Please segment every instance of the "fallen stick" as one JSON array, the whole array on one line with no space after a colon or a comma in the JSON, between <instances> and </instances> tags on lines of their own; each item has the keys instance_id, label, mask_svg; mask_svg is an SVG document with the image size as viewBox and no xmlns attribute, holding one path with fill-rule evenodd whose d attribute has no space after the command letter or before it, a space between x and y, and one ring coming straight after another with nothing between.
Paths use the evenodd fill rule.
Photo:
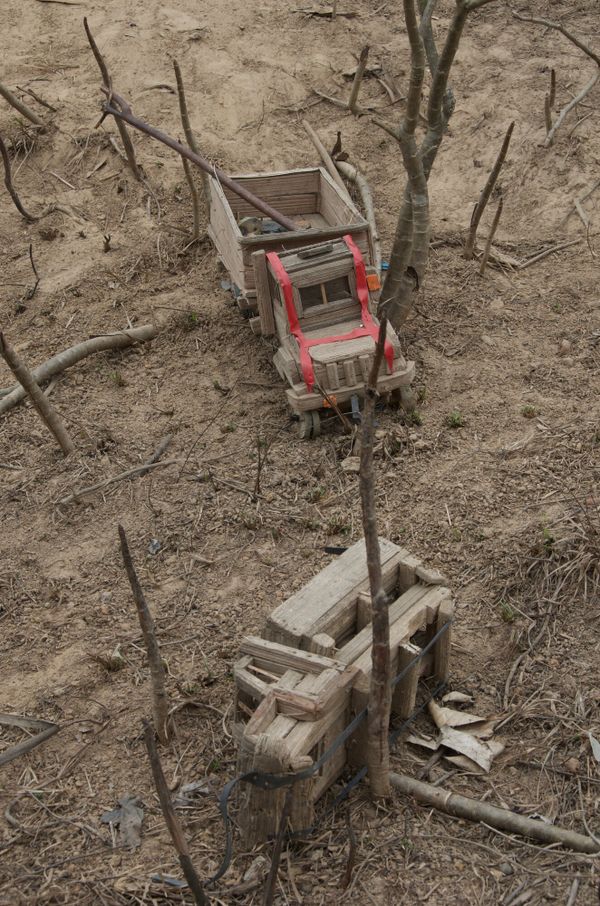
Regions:
<instances>
[{"instance_id":1,"label":"fallen stick","mask_svg":"<svg viewBox=\"0 0 600 906\"><path fill-rule=\"evenodd\" d=\"M524 269L533 264L543 259L556 251L559 251L580 243L582 239L573 240L557 244L528 259L521 263L517 269L520 270Z\"/></svg>"},{"instance_id":2,"label":"fallen stick","mask_svg":"<svg viewBox=\"0 0 600 906\"><path fill-rule=\"evenodd\" d=\"M15 96L13 92L0 81L0 95L13 107L17 110L27 119L35 125L39 127L43 127L44 123L42 119L27 106Z\"/></svg>"},{"instance_id":3,"label":"fallen stick","mask_svg":"<svg viewBox=\"0 0 600 906\"><path fill-rule=\"evenodd\" d=\"M391 772L390 777L391 785L403 793L413 797L418 801L452 816L488 825L496 829L538 840L548 844L560 843L567 848L579 852L594 854L600 852L600 846L590 837L537 820L531 819L502 808L457 794L425 782Z\"/></svg>"},{"instance_id":4,"label":"fallen stick","mask_svg":"<svg viewBox=\"0 0 600 906\"><path fill-rule=\"evenodd\" d=\"M36 222L37 218L30 214L23 206L12 182L12 178L10 160L6 146L0 135L0 152L3 162L5 177L5 185L12 199L20 214L30 223Z\"/></svg>"},{"instance_id":5,"label":"fallen stick","mask_svg":"<svg viewBox=\"0 0 600 906\"><path fill-rule=\"evenodd\" d=\"M153 716L157 734L161 743L166 744L169 738L168 720L169 704L165 683L165 672L156 635L154 624L132 560L124 527L118 524L118 530L123 561L135 603L147 653L151 676Z\"/></svg>"},{"instance_id":6,"label":"fallen stick","mask_svg":"<svg viewBox=\"0 0 600 906\"><path fill-rule=\"evenodd\" d=\"M102 488L138 475L145 475L150 471L159 467L165 467L180 463L180 459L174 459L162 461L152 461L152 459L144 464L130 469L90 486L81 489L57 501L57 505L66 505L76 500L85 495L93 492Z\"/></svg>"},{"instance_id":7,"label":"fallen stick","mask_svg":"<svg viewBox=\"0 0 600 906\"><path fill-rule=\"evenodd\" d=\"M104 114L112 116L122 120L174 150L183 157L189 160L269 218L274 220L289 231L296 231L298 228L295 222L249 191L213 164L158 129L148 124L133 114L129 105L122 97L103 88L109 99L103 106ZM115 101L120 109L110 103L111 99Z\"/></svg>"},{"instance_id":8,"label":"fallen stick","mask_svg":"<svg viewBox=\"0 0 600 906\"><path fill-rule=\"evenodd\" d=\"M600 78L600 65L596 70L593 77L583 89L567 104L562 109L556 120L547 133L544 143L544 147L549 147L553 142L557 130L561 126L569 112L581 102L594 87Z\"/></svg>"},{"instance_id":9,"label":"fallen stick","mask_svg":"<svg viewBox=\"0 0 600 906\"><path fill-rule=\"evenodd\" d=\"M45 425L55 438L65 456L73 452L75 447L59 415L42 391L27 367L0 331L0 353L27 395L31 398L32 403Z\"/></svg>"},{"instance_id":10,"label":"fallen stick","mask_svg":"<svg viewBox=\"0 0 600 906\"><path fill-rule=\"evenodd\" d=\"M191 859L187 842L174 808L164 774L154 738L154 729L148 722L144 721L144 737L154 781L164 819L177 854L184 875L196 902L197 906L210 906L210 902L204 891L202 884L194 867Z\"/></svg>"},{"instance_id":11,"label":"fallen stick","mask_svg":"<svg viewBox=\"0 0 600 906\"><path fill-rule=\"evenodd\" d=\"M371 234L373 246L374 265L380 277L382 260L381 244L375 218L375 213L372 195L369 185L364 175L353 164L343 161L335 161L335 165L338 171L350 181L355 184L360 194L366 218L371 228Z\"/></svg>"},{"instance_id":12,"label":"fallen stick","mask_svg":"<svg viewBox=\"0 0 600 906\"><path fill-rule=\"evenodd\" d=\"M593 184L591 188L577 198L573 203L573 209L568 212L559 225L561 228L567 222L569 218L573 213L577 211L577 204L582 205L584 201L594 193L600 186L600 179Z\"/></svg>"},{"instance_id":13,"label":"fallen stick","mask_svg":"<svg viewBox=\"0 0 600 906\"><path fill-rule=\"evenodd\" d=\"M349 193L329 153L323 144L321 140L307 120L303 119L302 124L310 139L320 156L329 174L337 185L343 192L345 197L349 198Z\"/></svg>"},{"instance_id":14,"label":"fallen stick","mask_svg":"<svg viewBox=\"0 0 600 906\"><path fill-rule=\"evenodd\" d=\"M159 329L153 325L145 325L134 329L95 337L62 351L32 371L32 375L35 381L40 384L70 367L89 355L101 351L124 348L134 345L139 342L145 342L156 337ZM15 386L0 390L0 415L5 413L24 399L26 394L21 386Z\"/></svg>"},{"instance_id":15,"label":"fallen stick","mask_svg":"<svg viewBox=\"0 0 600 906\"><path fill-rule=\"evenodd\" d=\"M478 227L486 206L488 202L507 154L515 123L511 122L506 133L499 153L478 201L474 208L471 220L469 234L465 246L464 257L470 259L473 257Z\"/></svg>"},{"instance_id":16,"label":"fallen stick","mask_svg":"<svg viewBox=\"0 0 600 906\"><path fill-rule=\"evenodd\" d=\"M0 766L7 764L36 747L57 733L61 729L60 725L48 721L23 717L16 715L0 713L0 725L7 726L16 726L27 730L36 729L41 731L37 734L3 751L0 755Z\"/></svg>"},{"instance_id":17,"label":"fallen stick","mask_svg":"<svg viewBox=\"0 0 600 906\"><path fill-rule=\"evenodd\" d=\"M593 51L576 36L565 28L561 23L546 19L546 18L524 15L511 10L513 17L520 21L544 25L545 27L559 31L564 36L594 61L600 68L600 56Z\"/></svg>"}]
</instances>

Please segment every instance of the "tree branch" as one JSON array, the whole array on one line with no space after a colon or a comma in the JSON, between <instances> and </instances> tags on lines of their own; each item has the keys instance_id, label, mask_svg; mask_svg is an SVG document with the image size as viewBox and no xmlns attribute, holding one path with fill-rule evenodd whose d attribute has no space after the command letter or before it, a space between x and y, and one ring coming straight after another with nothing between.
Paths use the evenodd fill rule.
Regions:
<instances>
[{"instance_id":1,"label":"tree branch","mask_svg":"<svg viewBox=\"0 0 600 906\"><path fill-rule=\"evenodd\" d=\"M38 127L44 127L44 123L42 119L18 98L0 81L0 94L10 105L21 113L25 118Z\"/></svg>"},{"instance_id":2,"label":"tree branch","mask_svg":"<svg viewBox=\"0 0 600 906\"><path fill-rule=\"evenodd\" d=\"M512 10L512 16L519 21L528 22L543 25L548 28L557 30L564 36L593 60L600 67L600 56L593 51L576 36L565 28L561 23L544 18L524 15ZM491 3L491 0L486 1Z\"/></svg>"},{"instance_id":3,"label":"tree branch","mask_svg":"<svg viewBox=\"0 0 600 906\"><path fill-rule=\"evenodd\" d=\"M180 111L182 124L187 143L195 154L199 154L199 150L197 144L194 133L191 127L182 75L178 62L174 59L173 64L175 73ZM204 191L205 213L208 219L208 212L210 201L210 186L208 175L203 171L201 171L201 177ZM190 182L189 167L184 164L184 168L191 190L193 183ZM196 220L197 214L197 192L194 213ZM194 238L198 238L195 232Z\"/></svg>"},{"instance_id":4,"label":"tree branch","mask_svg":"<svg viewBox=\"0 0 600 906\"><path fill-rule=\"evenodd\" d=\"M598 67L592 78L589 82L560 112L556 120L547 133L544 143L544 147L549 147L553 142L555 134L562 124L569 112L581 102L594 87L600 78L600 67Z\"/></svg>"},{"instance_id":5,"label":"tree branch","mask_svg":"<svg viewBox=\"0 0 600 906\"><path fill-rule=\"evenodd\" d=\"M12 199L20 214L30 223L34 223L38 219L29 213L23 206L12 182L12 178L10 160L6 146L0 135L0 152L3 161L5 177L5 185Z\"/></svg>"}]
</instances>

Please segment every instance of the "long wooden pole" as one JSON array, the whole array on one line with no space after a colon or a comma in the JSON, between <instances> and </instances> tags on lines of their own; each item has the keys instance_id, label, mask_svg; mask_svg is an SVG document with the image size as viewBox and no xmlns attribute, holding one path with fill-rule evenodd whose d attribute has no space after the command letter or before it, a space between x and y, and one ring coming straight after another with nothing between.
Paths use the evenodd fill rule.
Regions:
<instances>
[{"instance_id":1,"label":"long wooden pole","mask_svg":"<svg viewBox=\"0 0 600 906\"><path fill-rule=\"evenodd\" d=\"M118 108L108 101L103 106L104 113L125 121L130 125L145 133L174 150L183 157L191 161L216 180L263 213L289 231L296 231L298 227L295 222L249 191L214 165L198 154L160 130L148 124L133 114L129 105L123 98L115 93L110 94L107 90L103 89L118 106Z\"/></svg>"}]
</instances>

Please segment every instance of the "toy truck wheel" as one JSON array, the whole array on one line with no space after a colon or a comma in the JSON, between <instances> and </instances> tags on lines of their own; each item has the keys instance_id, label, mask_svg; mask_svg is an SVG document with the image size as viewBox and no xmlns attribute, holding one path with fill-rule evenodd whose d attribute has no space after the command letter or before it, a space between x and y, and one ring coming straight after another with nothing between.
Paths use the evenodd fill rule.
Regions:
<instances>
[{"instance_id":1,"label":"toy truck wheel","mask_svg":"<svg viewBox=\"0 0 600 906\"><path fill-rule=\"evenodd\" d=\"M299 412L299 435L302 440L309 440L318 437L320 434L320 419L318 411Z\"/></svg>"}]
</instances>

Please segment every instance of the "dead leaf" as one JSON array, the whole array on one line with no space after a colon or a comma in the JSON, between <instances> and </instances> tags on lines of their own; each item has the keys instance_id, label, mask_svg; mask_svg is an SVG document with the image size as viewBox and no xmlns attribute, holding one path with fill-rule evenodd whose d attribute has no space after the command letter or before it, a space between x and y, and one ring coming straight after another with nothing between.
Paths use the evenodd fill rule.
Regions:
<instances>
[{"instance_id":1,"label":"dead leaf","mask_svg":"<svg viewBox=\"0 0 600 906\"><path fill-rule=\"evenodd\" d=\"M472 704L474 700L472 696L458 691L454 691L449 693L448 693L442 697L442 702L446 703L447 702L455 703Z\"/></svg>"},{"instance_id":2,"label":"dead leaf","mask_svg":"<svg viewBox=\"0 0 600 906\"><path fill-rule=\"evenodd\" d=\"M118 800L119 807L105 813L101 817L102 823L118 826L125 845L134 850L141 845L141 829L144 813L139 797L127 794Z\"/></svg>"},{"instance_id":3,"label":"dead leaf","mask_svg":"<svg viewBox=\"0 0 600 906\"><path fill-rule=\"evenodd\" d=\"M480 740L465 732L460 731L448 726L443 726L440 731L441 737L441 745L452 750L457 753L465 756L478 765L487 773L490 771L493 760L505 749L504 743L494 740L487 742Z\"/></svg>"},{"instance_id":4,"label":"dead leaf","mask_svg":"<svg viewBox=\"0 0 600 906\"><path fill-rule=\"evenodd\" d=\"M438 705L435 701L431 700L428 704L429 712L437 727L441 729L446 726L453 727L463 726L467 724L485 723L485 719L475 715L444 707Z\"/></svg>"},{"instance_id":5,"label":"dead leaf","mask_svg":"<svg viewBox=\"0 0 600 906\"><path fill-rule=\"evenodd\" d=\"M406 741L413 744L427 749L435 752L439 747L440 741L429 737L419 736L412 734L407 737Z\"/></svg>"},{"instance_id":6,"label":"dead leaf","mask_svg":"<svg viewBox=\"0 0 600 906\"><path fill-rule=\"evenodd\" d=\"M600 762L600 742L593 736L591 732L588 732L588 736L590 743L593 755L597 762Z\"/></svg>"}]
</instances>

